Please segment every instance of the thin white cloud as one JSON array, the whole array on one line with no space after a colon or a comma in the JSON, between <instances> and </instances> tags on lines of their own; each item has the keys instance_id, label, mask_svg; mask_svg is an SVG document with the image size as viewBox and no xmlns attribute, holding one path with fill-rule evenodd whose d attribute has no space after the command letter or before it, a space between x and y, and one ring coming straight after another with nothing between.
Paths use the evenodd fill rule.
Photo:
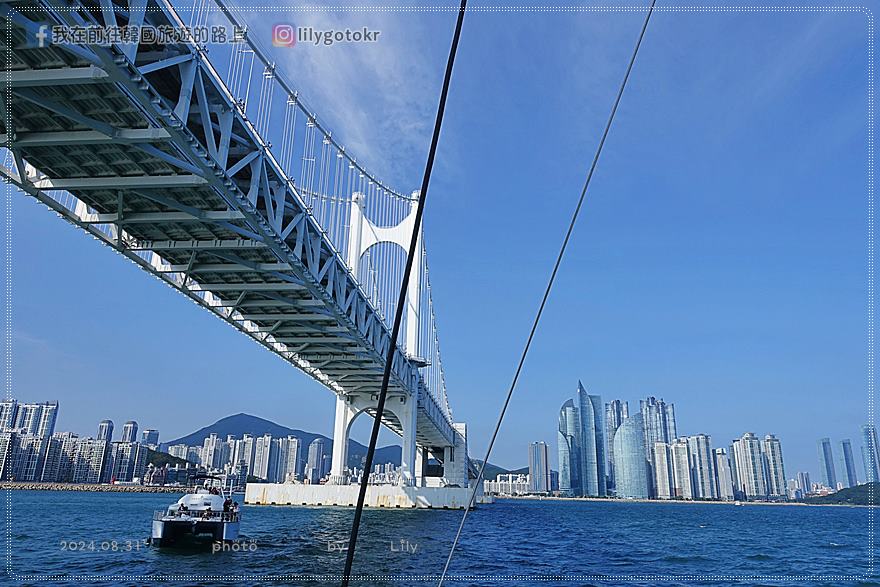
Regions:
<instances>
[{"instance_id":1,"label":"thin white cloud","mask_svg":"<svg viewBox=\"0 0 880 587\"><path fill-rule=\"evenodd\" d=\"M278 69L297 90L304 101L340 143L374 174L400 191L407 192L416 188L424 158L441 80L443 53L451 28L436 26L455 18L452 14L324 11L297 11L294 4L280 6L270 19L265 12L248 13L246 7L239 8L256 38L270 51ZM301 42L290 48L271 47L272 27L280 22L322 31L366 28L381 32L376 42L326 45L310 45Z\"/></svg>"}]
</instances>

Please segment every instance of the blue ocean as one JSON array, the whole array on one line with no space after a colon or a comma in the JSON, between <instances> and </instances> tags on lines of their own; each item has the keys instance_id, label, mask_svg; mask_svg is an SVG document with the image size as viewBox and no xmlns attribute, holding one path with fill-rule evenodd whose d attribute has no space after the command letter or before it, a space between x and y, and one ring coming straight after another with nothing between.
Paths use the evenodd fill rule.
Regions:
<instances>
[{"instance_id":1,"label":"blue ocean","mask_svg":"<svg viewBox=\"0 0 880 587\"><path fill-rule=\"evenodd\" d=\"M871 512L868 508L694 503L634 503L562 500L500 500L471 511L446 583L469 585L706 585L710 584L785 585L880 585L871 578L870 536ZM244 506L240 541L219 552L208 546L163 551L146 545L152 513L176 500L176 495L38 491L5 491L8 510L2 522L7 551L7 568L18 583L142 585L173 582L189 585L238 584L339 584L353 509ZM460 511L365 510L352 584L373 585L435 585L462 515Z\"/></svg>"}]
</instances>

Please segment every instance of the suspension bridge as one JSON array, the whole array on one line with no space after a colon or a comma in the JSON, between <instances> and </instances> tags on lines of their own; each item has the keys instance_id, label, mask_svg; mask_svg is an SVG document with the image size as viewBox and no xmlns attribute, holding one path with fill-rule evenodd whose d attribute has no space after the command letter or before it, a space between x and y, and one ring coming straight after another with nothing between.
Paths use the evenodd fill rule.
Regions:
<instances>
[{"instance_id":1,"label":"suspension bridge","mask_svg":"<svg viewBox=\"0 0 880 587\"><path fill-rule=\"evenodd\" d=\"M242 17L219 0L202 0L180 9L163 0L5 0L0 5L7 26L3 28L6 68L0 79L5 89L0 109L5 162L0 172L11 184L321 383L337 396L330 486L355 488L345 467L351 422L362 412L374 413L390 342L390 325L403 272L418 193L397 192L371 173L332 135L247 30ZM442 505L459 506L467 501L468 471L466 425L454 421L446 391L425 246L420 242L408 288L401 344L395 349L383 424L402 437L401 481L407 497L394 505L431 505L418 488L445 490ZM230 41L211 45L175 31L218 28L230 30ZM298 499L263 486L255 500L296 503ZM338 490L330 501L311 490L308 500L347 505L352 493ZM433 480L424 474L429 457L442 464L442 476ZM137 31L158 31L160 36L147 43ZM105 42L88 42L110 30Z\"/></svg>"}]
</instances>

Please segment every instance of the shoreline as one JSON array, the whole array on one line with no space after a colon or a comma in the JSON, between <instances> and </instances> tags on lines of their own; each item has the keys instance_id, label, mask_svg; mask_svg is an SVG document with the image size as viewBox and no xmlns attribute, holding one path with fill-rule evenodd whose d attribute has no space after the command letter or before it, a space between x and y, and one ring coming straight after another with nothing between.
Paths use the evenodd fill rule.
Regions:
<instances>
[{"instance_id":1,"label":"shoreline","mask_svg":"<svg viewBox=\"0 0 880 587\"><path fill-rule=\"evenodd\" d=\"M4 481L0 483L0 490L24 490L57 491L105 492L112 493L185 493L186 487L160 486L126 485L96 484L44 482L26 482Z\"/></svg>"},{"instance_id":2,"label":"shoreline","mask_svg":"<svg viewBox=\"0 0 880 587\"><path fill-rule=\"evenodd\" d=\"M579 501L613 503L619 504L634 503L657 504L691 504L736 506L738 504L744 506L785 506L808 507L842 507L865 508L875 508L880 507L880 503L872 505L862 504L828 504L782 501L741 501L699 500L626 499L594 497L575 497L511 495L494 495L496 500L554 501Z\"/></svg>"}]
</instances>

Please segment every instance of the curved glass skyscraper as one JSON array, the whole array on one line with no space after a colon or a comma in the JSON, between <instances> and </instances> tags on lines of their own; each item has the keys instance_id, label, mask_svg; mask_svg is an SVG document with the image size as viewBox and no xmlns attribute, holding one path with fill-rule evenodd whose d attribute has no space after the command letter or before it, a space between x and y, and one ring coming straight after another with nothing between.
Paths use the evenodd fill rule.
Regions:
<instances>
[{"instance_id":1,"label":"curved glass skyscraper","mask_svg":"<svg viewBox=\"0 0 880 587\"><path fill-rule=\"evenodd\" d=\"M580 456L580 427L578 411L572 399L568 399L560 409L557 441L559 466L559 491L566 495L581 495Z\"/></svg>"},{"instance_id":2,"label":"curved glass skyscraper","mask_svg":"<svg viewBox=\"0 0 880 587\"><path fill-rule=\"evenodd\" d=\"M649 494L648 477L648 463L645 451L644 440L644 430L641 414L635 414L627 418L618 428L613 438L614 451L616 495L623 498L648 498Z\"/></svg>"},{"instance_id":3,"label":"curved glass skyscraper","mask_svg":"<svg viewBox=\"0 0 880 587\"><path fill-rule=\"evenodd\" d=\"M577 393L581 432L581 477L584 496L603 496L607 494L605 465L604 408L600 395L589 395L579 380Z\"/></svg>"}]
</instances>

